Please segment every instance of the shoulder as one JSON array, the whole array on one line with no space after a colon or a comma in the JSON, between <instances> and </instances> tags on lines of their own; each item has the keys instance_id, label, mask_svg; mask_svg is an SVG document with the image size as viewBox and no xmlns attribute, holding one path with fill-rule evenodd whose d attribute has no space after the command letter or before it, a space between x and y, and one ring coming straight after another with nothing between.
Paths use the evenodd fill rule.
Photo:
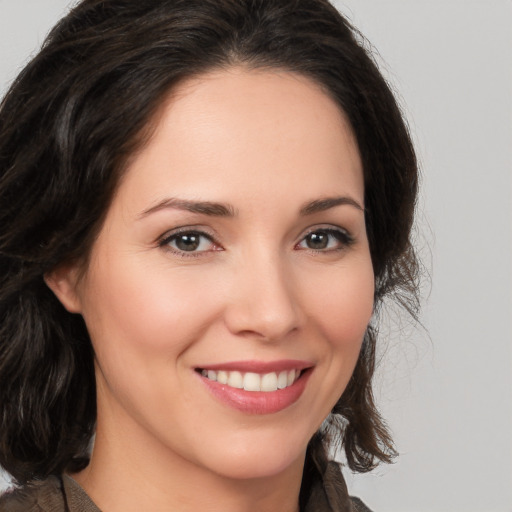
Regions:
<instances>
[{"instance_id":1,"label":"shoulder","mask_svg":"<svg viewBox=\"0 0 512 512\"><path fill-rule=\"evenodd\" d=\"M353 508L354 512L372 512L359 498L355 497L351 497L350 499L353 506Z\"/></svg>"},{"instance_id":2,"label":"shoulder","mask_svg":"<svg viewBox=\"0 0 512 512\"><path fill-rule=\"evenodd\" d=\"M342 474L340 464L333 461L330 461L324 476L324 488L333 511L362 512L372 512L363 502L362 500L356 497L349 496L348 490Z\"/></svg>"},{"instance_id":3,"label":"shoulder","mask_svg":"<svg viewBox=\"0 0 512 512\"><path fill-rule=\"evenodd\" d=\"M304 510L306 512L373 512L358 498L349 496L348 490L339 464L333 461L329 461L322 476L322 481L312 487L307 504Z\"/></svg>"},{"instance_id":4,"label":"shoulder","mask_svg":"<svg viewBox=\"0 0 512 512\"><path fill-rule=\"evenodd\" d=\"M45 480L33 482L22 487L11 490L0 496L0 512L62 512L66 511L61 480L56 477L52 476Z\"/></svg>"}]
</instances>

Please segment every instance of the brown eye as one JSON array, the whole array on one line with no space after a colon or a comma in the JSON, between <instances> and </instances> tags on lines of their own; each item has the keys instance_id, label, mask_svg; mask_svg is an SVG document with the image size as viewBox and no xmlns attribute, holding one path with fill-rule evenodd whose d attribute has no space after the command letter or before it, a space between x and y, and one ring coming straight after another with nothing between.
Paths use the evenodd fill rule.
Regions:
<instances>
[{"instance_id":1,"label":"brown eye","mask_svg":"<svg viewBox=\"0 0 512 512\"><path fill-rule=\"evenodd\" d=\"M188 251L195 251L200 245L201 241L201 237L196 234L182 234L184 235L179 235L175 238L174 242L176 246L179 250Z\"/></svg>"},{"instance_id":2,"label":"brown eye","mask_svg":"<svg viewBox=\"0 0 512 512\"><path fill-rule=\"evenodd\" d=\"M305 239L306 244L309 249L319 250L327 248L329 243L329 235L324 232L315 232L308 235Z\"/></svg>"},{"instance_id":3,"label":"brown eye","mask_svg":"<svg viewBox=\"0 0 512 512\"><path fill-rule=\"evenodd\" d=\"M326 251L340 249L351 244L353 241L349 234L342 230L338 229L318 229L307 234L298 245L298 247L317 251Z\"/></svg>"},{"instance_id":4,"label":"brown eye","mask_svg":"<svg viewBox=\"0 0 512 512\"><path fill-rule=\"evenodd\" d=\"M188 232L184 232L173 234L165 239L162 244L168 246L173 250L177 252L206 252L214 249L215 245L210 237L204 233L193 231Z\"/></svg>"}]
</instances>

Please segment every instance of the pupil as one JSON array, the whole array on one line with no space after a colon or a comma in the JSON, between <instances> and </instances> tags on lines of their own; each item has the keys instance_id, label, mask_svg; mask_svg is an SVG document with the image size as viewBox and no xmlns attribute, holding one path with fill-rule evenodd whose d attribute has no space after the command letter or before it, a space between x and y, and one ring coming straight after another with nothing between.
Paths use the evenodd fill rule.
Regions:
<instances>
[{"instance_id":1,"label":"pupil","mask_svg":"<svg viewBox=\"0 0 512 512\"><path fill-rule=\"evenodd\" d=\"M176 245L180 250L187 251L192 251L197 249L199 245L200 241L200 236L193 234L185 234L179 236L176 240Z\"/></svg>"},{"instance_id":2,"label":"pupil","mask_svg":"<svg viewBox=\"0 0 512 512\"><path fill-rule=\"evenodd\" d=\"M317 232L315 233L311 233L308 238L308 242L307 244L309 248L314 249L323 249L327 247L328 243L328 234L321 232Z\"/></svg>"}]
</instances>

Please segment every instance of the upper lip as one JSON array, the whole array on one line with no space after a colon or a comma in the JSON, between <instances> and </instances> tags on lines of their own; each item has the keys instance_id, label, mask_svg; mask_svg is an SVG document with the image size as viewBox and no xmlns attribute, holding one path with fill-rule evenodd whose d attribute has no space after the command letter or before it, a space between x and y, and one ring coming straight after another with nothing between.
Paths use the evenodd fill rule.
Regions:
<instances>
[{"instance_id":1,"label":"upper lip","mask_svg":"<svg viewBox=\"0 0 512 512\"><path fill-rule=\"evenodd\" d=\"M296 370L303 370L312 367L313 363L309 361L299 360L288 360L262 361L248 360L227 362L214 364L207 364L203 366L198 366L196 369L220 371L218 370L232 371L249 372L265 374L265 373L278 372L295 369Z\"/></svg>"}]
</instances>

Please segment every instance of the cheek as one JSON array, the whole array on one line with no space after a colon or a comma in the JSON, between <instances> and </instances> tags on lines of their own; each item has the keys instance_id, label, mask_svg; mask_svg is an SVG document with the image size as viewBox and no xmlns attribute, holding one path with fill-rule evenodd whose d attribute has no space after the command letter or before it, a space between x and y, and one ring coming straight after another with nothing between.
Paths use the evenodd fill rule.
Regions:
<instances>
[{"instance_id":1,"label":"cheek","mask_svg":"<svg viewBox=\"0 0 512 512\"><path fill-rule=\"evenodd\" d=\"M83 314L95 350L97 367L98 399L105 414L105 402L113 410L119 411L115 404L121 404L124 411L144 422L144 418L157 417L156 424L168 425L170 419L166 416L172 408L161 407L165 403L169 403L169 389L180 389L180 400L173 399L183 410L187 409L187 389L182 383L186 362L182 356L202 335L217 315L217 305L211 296L201 297L200 273L171 272L166 266L139 264L132 257L127 263L118 258L115 265L98 266L90 273L84 289Z\"/></svg>"},{"instance_id":2,"label":"cheek","mask_svg":"<svg viewBox=\"0 0 512 512\"><path fill-rule=\"evenodd\" d=\"M182 351L207 328L217 314L217 305L215 300L207 294L201 293L201 272L172 272L161 265L138 264L131 261L124 263L117 258L116 264L95 268L88 282L84 297L83 315L98 356L112 349L117 351L117 359L125 359L133 355L143 359L159 357L162 361Z\"/></svg>"},{"instance_id":3,"label":"cheek","mask_svg":"<svg viewBox=\"0 0 512 512\"><path fill-rule=\"evenodd\" d=\"M352 350L357 355L365 332L373 312L374 286L374 277L370 257L361 259L357 265L348 265L325 275L320 283L317 278L315 289L319 290L315 294L310 309L315 311L314 316L325 337L330 343L332 349Z\"/></svg>"},{"instance_id":4,"label":"cheek","mask_svg":"<svg viewBox=\"0 0 512 512\"><path fill-rule=\"evenodd\" d=\"M314 282L306 283L302 291L308 298L307 306L310 331L318 356L319 366L313 375L315 396L311 410L312 432L316 430L328 415L345 390L357 362L366 329L373 313L374 277L370 258L362 255L356 258L348 258L323 273L315 272Z\"/></svg>"}]
</instances>

